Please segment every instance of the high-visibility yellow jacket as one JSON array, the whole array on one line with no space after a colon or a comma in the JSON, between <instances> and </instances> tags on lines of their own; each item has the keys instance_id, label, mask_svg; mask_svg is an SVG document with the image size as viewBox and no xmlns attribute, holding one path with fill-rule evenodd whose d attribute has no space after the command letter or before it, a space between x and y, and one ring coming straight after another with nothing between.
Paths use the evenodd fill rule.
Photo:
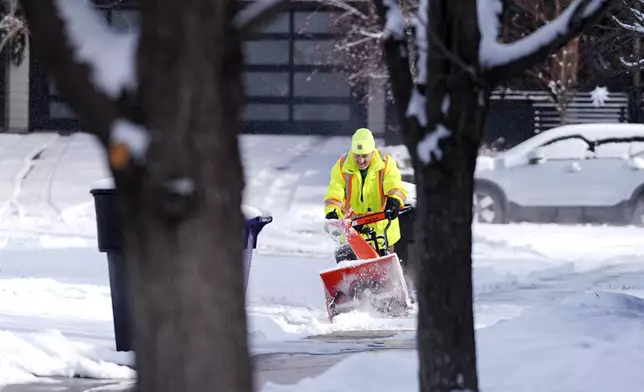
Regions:
<instances>
[{"instance_id":1,"label":"high-visibility yellow jacket","mask_svg":"<svg viewBox=\"0 0 644 392\"><path fill-rule=\"evenodd\" d=\"M358 215L382 211L385 205L386 197L391 197L399 199L401 208L405 203L407 192L402 181L400 171L395 160L388 154L384 156L376 149L363 184L362 176L351 152L341 157L335 164L331 170L330 181L325 199L325 214L335 210L340 218L351 209ZM401 238L399 220L395 218L387 231L387 240L391 247ZM370 225L379 235L383 235L387 219Z\"/></svg>"}]
</instances>

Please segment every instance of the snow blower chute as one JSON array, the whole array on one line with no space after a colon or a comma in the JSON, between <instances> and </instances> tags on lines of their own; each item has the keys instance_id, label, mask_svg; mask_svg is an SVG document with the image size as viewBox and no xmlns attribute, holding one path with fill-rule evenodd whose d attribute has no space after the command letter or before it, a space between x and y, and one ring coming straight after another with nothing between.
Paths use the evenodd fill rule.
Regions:
<instances>
[{"instance_id":1,"label":"snow blower chute","mask_svg":"<svg viewBox=\"0 0 644 392\"><path fill-rule=\"evenodd\" d=\"M343 219L327 220L325 224L325 230L339 245L349 245L355 255L356 260L340 261L334 268L320 272L324 288L327 310L330 322L338 314L362 308L365 304L382 314L390 316L405 314L410 305L410 297L400 261L396 253L390 253L386 234L392 221L382 211L362 216L355 216L351 210ZM372 227L366 225L387 219L389 220L382 235L377 235ZM408 211L413 207L405 207L400 210L399 215Z\"/></svg>"}]
</instances>

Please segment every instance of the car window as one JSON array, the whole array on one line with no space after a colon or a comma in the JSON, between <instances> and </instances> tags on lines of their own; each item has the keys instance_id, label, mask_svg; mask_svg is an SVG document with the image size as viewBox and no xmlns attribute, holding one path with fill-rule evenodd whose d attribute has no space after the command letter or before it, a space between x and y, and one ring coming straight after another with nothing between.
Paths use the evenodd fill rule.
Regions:
<instances>
[{"instance_id":1,"label":"car window","mask_svg":"<svg viewBox=\"0 0 644 392\"><path fill-rule=\"evenodd\" d=\"M629 151L629 155L634 156L644 156L644 142L631 142L629 145L630 150Z\"/></svg>"},{"instance_id":2,"label":"car window","mask_svg":"<svg viewBox=\"0 0 644 392\"><path fill-rule=\"evenodd\" d=\"M561 140L548 145L541 146L541 150L547 159L583 159L591 154L588 150L588 144L584 141L577 138Z\"/></svg>"},{"instance_id":3,"label":"car window","mask_svg":"<svg viewBox=\"0 0 644 392\"><path fill-rule=\"evenodd\" d=\"M615 158L620 159L628 157L630 147L628 142L624 142L622 143L612 143L602 144L595 147L595 153L591 155L596 158L602 158L606 159L611 158Z\"/></svg>"}]
</instances>

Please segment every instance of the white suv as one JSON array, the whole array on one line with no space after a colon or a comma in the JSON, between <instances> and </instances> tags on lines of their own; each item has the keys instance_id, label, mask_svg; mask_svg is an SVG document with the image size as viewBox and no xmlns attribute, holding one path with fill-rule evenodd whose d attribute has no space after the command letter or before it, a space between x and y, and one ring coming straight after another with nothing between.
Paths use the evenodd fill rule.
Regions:
<instances>
[{"instance_id":1,"label":"white suv","mask_svg":"<svg viewBox=\"0 0 644 392\"><path fill-rule=\"evenodd\" d=\"M486 223L502 223L513 220L523 220L545 222L563 221L568 222L632 223L640 226L644 225L644 124L581 124L561 126L541 133L508 150L493 156L480 156L477 163L474 202L475 220Z\"/></svg>"}]
</instances>

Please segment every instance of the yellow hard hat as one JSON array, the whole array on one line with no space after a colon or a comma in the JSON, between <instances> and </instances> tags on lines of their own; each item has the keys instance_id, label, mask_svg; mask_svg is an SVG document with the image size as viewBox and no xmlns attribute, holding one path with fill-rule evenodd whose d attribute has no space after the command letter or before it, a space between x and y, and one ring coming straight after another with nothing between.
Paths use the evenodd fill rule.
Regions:
<instances>
[{"instance_id":1,"label":"yellow hard hat","mask_svg":"<svg viewBox=\"0 0 644 392\"><path fill-rule=\"evenodd\" d=\"M375 140L372 133L369 129L365 128L359 128L354 134L352 138L352 144L351 151L357 155L368 154L372 152L376 149Z\"/></svg>"}]
</instances>

